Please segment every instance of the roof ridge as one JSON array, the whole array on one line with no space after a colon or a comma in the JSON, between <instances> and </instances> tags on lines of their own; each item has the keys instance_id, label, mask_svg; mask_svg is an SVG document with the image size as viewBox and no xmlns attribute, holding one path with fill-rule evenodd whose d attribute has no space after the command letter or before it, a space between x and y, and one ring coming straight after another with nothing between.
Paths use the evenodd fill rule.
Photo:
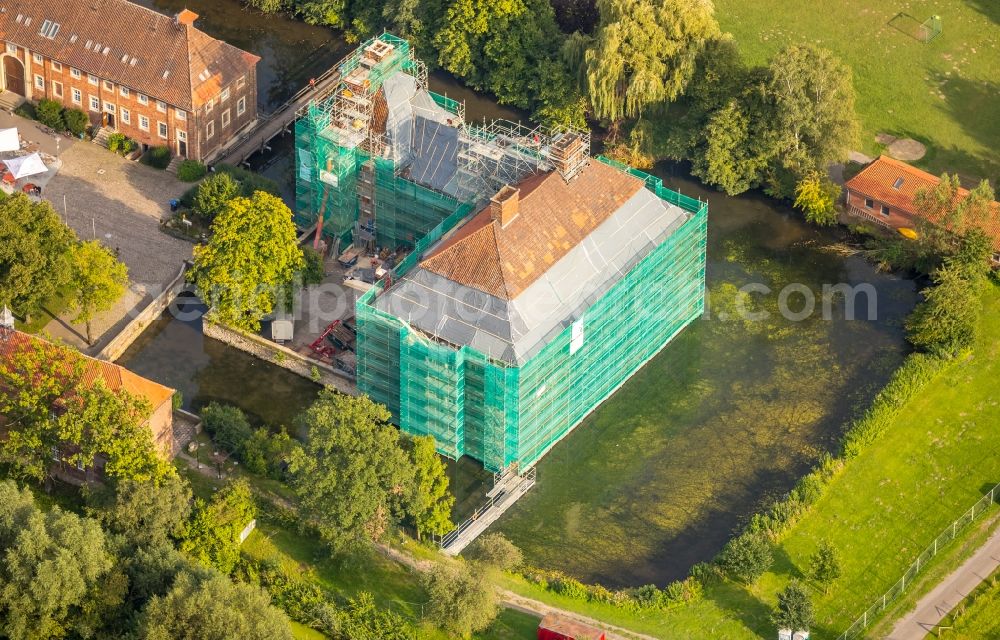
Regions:
<instances>
[{"instance_id":1,"label":"roof ridge","mask_svg":"<svg viewBox=\"0 0 1000 640\"><path fill-rule=\"evenodd\" d=\"M505 299L513 299L507 285L508 279L508 275L505 268L505 261L501 251L497 230L499 223L497 220L492 220L485 228L490 229L492 240L491 245L495 254L501 278L501 285Z\"/></svg>"}]
</instances>

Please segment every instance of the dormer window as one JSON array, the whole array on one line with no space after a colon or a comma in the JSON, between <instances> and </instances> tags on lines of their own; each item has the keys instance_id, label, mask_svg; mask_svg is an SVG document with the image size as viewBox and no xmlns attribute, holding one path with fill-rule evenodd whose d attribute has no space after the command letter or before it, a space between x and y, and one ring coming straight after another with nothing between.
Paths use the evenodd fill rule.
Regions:
<instances>
[{"instance_id":1,"label":"dormer window","mask_svg":"<svg viewBox=\"0 0 1000 640\"><path fill-rule=\"evenodd\" d=\"M893 185L893 189L899 190L903 184L904 182L904 178L902 177L898 177L895 181Z\"/></svg>"}]
</instances>

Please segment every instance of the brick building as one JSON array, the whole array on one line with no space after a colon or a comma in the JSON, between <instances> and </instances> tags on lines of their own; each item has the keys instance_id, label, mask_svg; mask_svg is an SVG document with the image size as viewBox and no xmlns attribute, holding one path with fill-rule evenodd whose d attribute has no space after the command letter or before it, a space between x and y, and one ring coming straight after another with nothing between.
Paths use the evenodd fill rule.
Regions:
<instances>
[{"instance_id":1,"label":"brick building","mask_svg":"<svg viewBox=\"0 0 1000 640\"><path fill-rule=\"evenodd\" d=\"M256 121L256 65L260 58L205 34L193 25L198 15L185 9L172 18L124 0L0 0L0 88L36 102L44 97L87 112L93 125L117 130L147 147L166 145L174 155L201 160L210 157L242 130Z\"/></svg>"},{"instance_id":2,"label":"brick building","mask_svg":"<svg viewBox=\"0 0 1000 640\"><path fill-rule=\"evenodd\" d=\"M880 156L845 184L847 214L886 227L894 229L917 227L923 215L915 206L916 195L920 190L931 191L941 182L938 177L898 160L885 156ZM994 252L991 260L995 266L1000 265L1000 204L994 203L991 214L979 223L980 228L993 240ZM970 192L963 188L958 191L958 198L966 198Z\"/></svg>"}]
</instances>

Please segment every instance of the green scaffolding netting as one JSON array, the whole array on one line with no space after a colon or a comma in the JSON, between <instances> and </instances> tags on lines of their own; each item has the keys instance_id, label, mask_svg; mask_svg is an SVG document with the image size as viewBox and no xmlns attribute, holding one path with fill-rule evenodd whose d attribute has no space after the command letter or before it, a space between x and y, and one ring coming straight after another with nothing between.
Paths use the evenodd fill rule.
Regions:
<instances>
[{"instance_id":1,"label":"green scaffolding netting","mask_svg":"<svg viewBox=\"0 0 1000 640\"><path fill-rule=\"evenodd\" d=\"M382 285L366 293L357 303L358 335L358 387L374 399L387 405L400 426L410 433L434 435L440 452L452 458L467 454L481 461L487 469L496 471L516 463L522 470L531 466L685 327L703 312L707 222L707 204L666 189L659 179L599 157L643 179L651 192L689 212L692 216L584 312L581 320L564 330L521 367L491 360L473 348L440 344L409 328L405 322L373 307ZM473 209L464 204L417 243L416 248L396 270L401 276L414 266L422 253ZM571 347L575 330L577 347Z\"/></svg>"}]
</instances>

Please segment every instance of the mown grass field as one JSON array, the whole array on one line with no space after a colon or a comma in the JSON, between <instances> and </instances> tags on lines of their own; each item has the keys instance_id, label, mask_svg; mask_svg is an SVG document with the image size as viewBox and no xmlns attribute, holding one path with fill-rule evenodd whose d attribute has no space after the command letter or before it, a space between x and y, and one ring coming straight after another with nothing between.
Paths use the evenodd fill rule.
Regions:
<instances>
[{"instance_id":1,"label":"mown grass field","mask_svg":"<svg viewBox=\"0 0 1000 640\"><path fill-rule=\"evenodd\" d=\"M1000 572L995 573L964 601L948 616L940 624L953 627L943 634L955 640L971 640L994 639L1000 637Z\"/></svg>"},{"instance_id":2,"label":"mown grass field","mask_svg":"<svg viewBox=\"0 0 1000 640\"><path fill-rule=\"evenodd\" d=\"M917 164L935 173L948 170L968 177L1000 179L1000 118L996 117L1000 90L1000 4L994 0L853 0L790 2L786 0L715 0L717 17L723 29L733 34L749 62L764 63L776 50L791 43L812 43L832 50L853 69L863 136L861 151L872 154L881 150L873 137L880 132L918 139L928 145L928 155ZM943 19L943 33L927 45L889 23L900 12L912 17L900 17L895 23L906 30L936 14Z\"/></svg>"}]
</instances>

